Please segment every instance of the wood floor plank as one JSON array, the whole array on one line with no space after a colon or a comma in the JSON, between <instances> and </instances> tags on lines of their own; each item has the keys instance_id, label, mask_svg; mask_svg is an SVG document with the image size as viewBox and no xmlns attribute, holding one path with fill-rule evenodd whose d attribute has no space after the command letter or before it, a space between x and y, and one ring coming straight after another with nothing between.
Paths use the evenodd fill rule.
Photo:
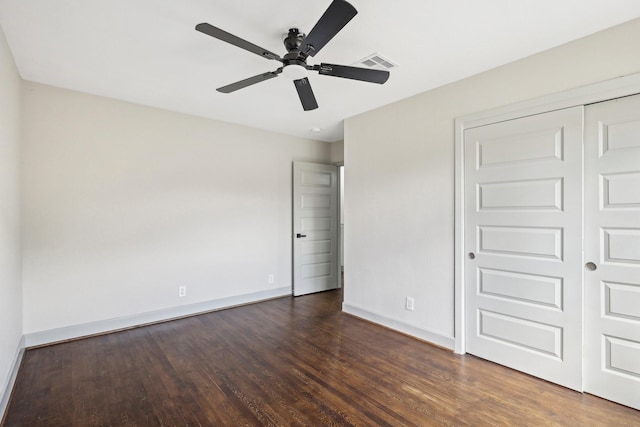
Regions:
<instances>
[{"instance_id":1,"label":"wood floor plank","mask_svg":"<svg viewBox=\"0 0 640 427\"><path fill-rule=\"evenodd\" d=\"M473 426L496 425L542 426L640 426L640 412L590 395L578 393L472 356L460 356L340 312L342 292L334 291L297 298L284 298L120 332L26 351L3 426L371 426Z\"/></svg>"}]
</instances>

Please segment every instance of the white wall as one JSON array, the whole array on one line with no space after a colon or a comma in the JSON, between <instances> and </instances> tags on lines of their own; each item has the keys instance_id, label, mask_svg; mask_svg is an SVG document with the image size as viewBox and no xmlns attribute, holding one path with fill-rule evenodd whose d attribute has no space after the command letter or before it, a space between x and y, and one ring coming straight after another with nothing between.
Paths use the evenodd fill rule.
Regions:
<instances>
[{"instance_id":1,"label":"white wall","mask_svg":"<svg viewBox=\"0 0 640 427\"><path fill-rule=\"evenodd\" d=\"M330 144L330 159L332 164L337 163L344 163L344 140L340 140Z\"/></svg>"},{"instance_id":2,"label":"white wall","mask_svg":"<svg viewBox=\"0 0 640 427\"><path fill-rule=\"evenodd\" d=\"M522 60L347 120L345 126L345 249L345 309L404 331L452 348L454 343L454 123L456 117L621 76L640 72L638 45L640 38L640 19ZM404 310L405 296L415 297L415 312Z\"/></svg>"},{"instance_id":3,"label":"white wall","mask_svg":"<svg viewBox=\"0 0 640 427\"><path fill-rule=\"evenodd\" d=\"M0 27L0 419L8 397L5 393L9 384L13 366L19 349L22 335L22 304L20 250L20 184L19 180L20 114L20 95L21 80L16 69L14 61Z\"/></svg>"},{"instance_id":4,"label":"white wall","mask_svg":"<svg viewBox=\"0 0 640 427\"><path fill-rule=\"evenodd\" d=\"M32 83L24 82L23 207L23 276L25 305L24 326L25 334L128 316L195 303L272 290L291 289L291 189L292 161L329 162L329 144L197 118ZM187 285L188 297L178 298L178 286ZM275 284L267 284L268 274L275 274Z\"/></svg>"}]
</instances>

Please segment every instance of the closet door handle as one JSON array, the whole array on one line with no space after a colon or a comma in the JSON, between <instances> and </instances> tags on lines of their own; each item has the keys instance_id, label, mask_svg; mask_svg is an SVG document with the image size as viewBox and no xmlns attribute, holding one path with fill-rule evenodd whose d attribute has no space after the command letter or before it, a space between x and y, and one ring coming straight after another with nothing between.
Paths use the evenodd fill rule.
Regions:
<instances>
[{"instance_id":1,"label":"closet door handle","mask_svg":"<svg viewBox=\"0 0 640 427\"><path fill-rule=\"evenodd\" d=\"M587 262L585 265L585 268L589 271L593 271L597 270L597 265L595 263L591 262Z\"/></svg>"},{"instance_id":2,"label":"closet door handle","mask_svg":"<svg viewBox=\"0 0 640 427\"><path fill-rule=\"evenodd\" d=\"M296 234L296 238L303 238L307 237L307 235L298 233Z\"/></svg>"}]
</instances>

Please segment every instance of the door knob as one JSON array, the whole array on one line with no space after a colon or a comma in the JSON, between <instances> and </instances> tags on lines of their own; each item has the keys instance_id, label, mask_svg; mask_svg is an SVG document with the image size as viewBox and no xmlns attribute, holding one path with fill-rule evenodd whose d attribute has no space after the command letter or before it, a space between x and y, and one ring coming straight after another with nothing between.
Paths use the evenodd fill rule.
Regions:
<instances>
[{"instance_id":1,"label":"door knob","mask_svg":"<svg viewBox=\"0 0 640 427\"><path fill-rule=\"evenodd\" d=\"M472 260L475 259L475 254L473 252L469 252L468 257L468 258Z\"/></svg>"},{"instance_id":2,"label":"door knob","mask_svg":"<svg viewBox=\"0 0 640 427\"><path fill-rule=\"evenodd\" d=\"M307 235L298 233L296 234L296 238L302 238L307 237Z\"/></svg>"},{"instance_id":3,"label":"door knob","mask_svg":"<svg viewBox=\"0 0 640 427\"><path fill-rule=\"evenodd\" d=\"M590 271L594 271L597 270L597 265L595 263L591 262L587 262L585 265L585 268Z\"/></svg>"}]
</instances>

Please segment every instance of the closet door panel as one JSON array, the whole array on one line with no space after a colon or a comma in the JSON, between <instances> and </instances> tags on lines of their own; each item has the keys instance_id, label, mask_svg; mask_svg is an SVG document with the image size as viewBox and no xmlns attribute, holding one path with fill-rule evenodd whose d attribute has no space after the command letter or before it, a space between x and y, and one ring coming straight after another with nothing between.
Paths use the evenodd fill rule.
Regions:
<instances>
[{"instance_id":1,"label":"closet door panel","mask_svg":"<svg viewBox=\"0 0 640 427\"><path fill-rule=\"evenodd\" d=\"M465 247L469 257L465 263L467 352L577 390L582 390L581 366L582 356L581 324L582 312L581 274L582 262L582 145L583 111L581 106L465 130Z\"/></svg>"},{"instance_id":2,"label":"closet door panel","mask_svg":"<svg viewBox=\"0 0 640 427\"><path fill-rule=\"evenodd\" d=\"M585 366L584 375L585 391L640 410L640 95L587 106L585 114L585 262L584 281L585 303Z\"/></svg>"}]
</instances>

